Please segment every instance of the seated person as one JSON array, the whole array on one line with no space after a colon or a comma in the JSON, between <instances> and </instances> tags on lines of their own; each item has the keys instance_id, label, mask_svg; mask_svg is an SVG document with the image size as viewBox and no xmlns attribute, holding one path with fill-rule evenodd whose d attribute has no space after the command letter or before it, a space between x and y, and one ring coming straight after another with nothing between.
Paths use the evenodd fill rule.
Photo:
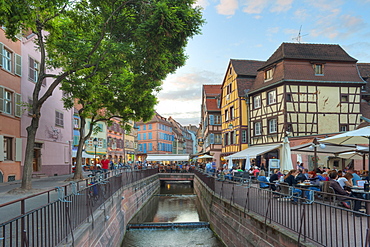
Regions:
<instances>
[{"instance_id":1,"label":"seated person","mask_svg":"<svg viewBox=\"0 0 370 247\"><path fill-rule=\"evenodd\" d=\"M344 190L340 185L337 180L338 178L338 174L336 171L332 171L329 175L330 181L330 185L333 189L335 193L336 194L346 196L353 196L351 192ZM345 201L349 199L347 199L342 197L337 197L341 202L341 204L345 207L349 209L351 208L349 204ZM355 200L354 206L354 210L357 211L359 211L361 205L361 201Z\"/></svg>"},{"instance_id":2,"label":"seated person","mask_svg":"<svg viewBox=\"0 0 370 247\"><path fill-rule=\"evenodd\" d=\"M345 189L345 187L353 187L352 181L353 175L351 173L347 173L343 176L338 178L337 181L340 185L343 188L341 189Z\"/></svg>"},{"instance_id":3,"label":"seated person","mask_svg":"<svg viewBox=\"0 0 370 247\"><path fill-rule=\"evenodd\" d=\"M275 169L273 174L271 175L269 180L270 184L270 186L271 190L276 191L277 189L276 185L274 183L279 180L279 171L280 173L279 169Z\"/></svg>"},{"instance_id":4,"label":"seated person","mask_svg":"<svg viewBox=\"0 0 370 247\"><path fill-rule=\"evenodd\" d=\"M263 170L262 169L259 173L259 177L258 175L257 179L259 182L260 180L259 187L264 189L265 188L269 188L269 184L268 186L269 181L267 179L265 175L265 171Z\"/></svg>"},{"instance_id":5,"label":"seated person","mask_svg":"<svg viewBox=\"0 0 370 247\"><path fill-rule=\"evenodd\" d=\"M298 175L295 177L297 178L295 178L298 183L305 181L307 179L306 176L301 172L303 171L299 169L298 171L299 171Z\"/></svg>"},{"instance_id":6,"label":"seated person","mask_svg":"<svg viewBox=\"0 0 370 247\"><path fill-rule=\"evenodd\" d=\"M298 183L296 179L294 178L298 175L299 171L295 169L293 169L288 172L288 174L284 177L284 181L289 184L288 185L293 187ZM302 193L301 189L293 188L293 195L295 195L294 199L293 199L296 204L298 201L299 200L295 197L300 197Z\"/></svg>"}]
</instances>

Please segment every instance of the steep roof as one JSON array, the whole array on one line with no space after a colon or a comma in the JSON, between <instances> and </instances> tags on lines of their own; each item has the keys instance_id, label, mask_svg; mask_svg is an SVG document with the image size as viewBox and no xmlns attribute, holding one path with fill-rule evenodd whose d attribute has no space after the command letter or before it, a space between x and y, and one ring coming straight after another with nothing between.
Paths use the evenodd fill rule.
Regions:
<instances>
[{"instance_id":1,"label":"steep roof","mask_svg":"<svg viewBox=\"0 0 370 247\"><path fill-rule=\"evenodd\" d=\"M264 65L265 61L250 60L246 60L230 59L230 62L233 67L235 71L238 76L242 75L246 76L250 76L254 77L257 75L257 71L260 67Z\"/></svg>"},{"instance_id":2,"label":"steep roof","mask_svg":"<svg viewBox=\"0 0 370 247\"><path fill-rule=\"evenodd\" d=\"M210 98L206 99L206 105L207 111L220 111L220 108L218 108L217 101L217 99L213 98Z\"/></svg>"},{"instance_id":3,"label":"steep roof","mask_svg":"<svg viewBox=\"0 0 370 247\"><path fill-rule=\"evenodd\" d=\"M361 76L361 77L366 78L366 79L370 77L370 63L357 63L358 69Z\"/></svg>"},{"instance_id":4,"label":"steep roof","mask_svg":"<svg viewBox=\"0 0 370 247\"><path fill-rule=\"evenodd\" d=\"M203 88L205 95L210 96L215 96L221 93L221 86L223 85L219 84L217 85L203 85Z\"/></svg>"},{"instance_id":5,"label":"steep roof","mask_svg":"<svg viewBox=\"0 0 370 247\"><path fill-rule=\"evenodd\" d=\"M341 46L332 44L316 44L294 43L282 43L279 47L260 69L262 69L279 61L285 59L297 59L319 61L327 61L350 62L357 62L357 60L350 56L345 52Z\"/></svg>"}]
</instances>

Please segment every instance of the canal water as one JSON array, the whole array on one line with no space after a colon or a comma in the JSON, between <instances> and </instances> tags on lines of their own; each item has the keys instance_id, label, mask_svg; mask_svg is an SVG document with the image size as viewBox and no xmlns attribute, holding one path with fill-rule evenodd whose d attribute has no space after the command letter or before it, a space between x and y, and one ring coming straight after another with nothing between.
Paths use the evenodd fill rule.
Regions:
<instances>
[{"instance_id":1,"label":"canal water","mask_svg":"<svg viewBox=\"0 0 370 247\"><path fill-rule=\"evenodd\" d=\"M196 195L194 194L192 186L190 182L186 183L182 182L167 182L162 185L159 195L153 196L150 201L146 204L130 222L130 224L153 223L177 223L198 222L207 221L203 213ZM173 247L178 246L185 247L190 247L194 246L201 247L221 247L225 246L214 234L209 228L204 227L202 228L185 228L163 229L129 229L126 234L121 247Z\"/></svg>"}]
</instances>

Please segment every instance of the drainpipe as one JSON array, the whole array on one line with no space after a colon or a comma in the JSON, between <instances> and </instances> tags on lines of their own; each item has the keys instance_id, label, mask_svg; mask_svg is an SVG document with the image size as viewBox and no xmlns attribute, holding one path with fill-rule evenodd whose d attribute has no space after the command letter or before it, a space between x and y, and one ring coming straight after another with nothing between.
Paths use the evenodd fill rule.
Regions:
<instances>
[{"instance_id":1,"label":"drainpipe","mask_svg":"<svg viewBox=\"0 0 370 247\"><path fill-rule=\"evenodd\" d=\"M247 115L248 131L247 130L248 137L247 139L248 143L248 148L251 144L251 131L250 114L250 108L249 93L247 93L251 90L249 89L245 89L247 90L244 90L245 95L245 99L247 110Z\"/></svg>"}]
</instances>

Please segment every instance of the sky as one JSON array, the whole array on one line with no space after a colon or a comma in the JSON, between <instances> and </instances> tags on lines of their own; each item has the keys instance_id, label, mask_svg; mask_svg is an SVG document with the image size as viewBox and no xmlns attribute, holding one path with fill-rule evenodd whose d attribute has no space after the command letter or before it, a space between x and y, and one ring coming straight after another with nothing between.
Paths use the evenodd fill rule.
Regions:
<instances>
[{"instance_id":1,"label":"sky","mask_svg":"<svg viewBox=\"0 0 370 247\"><path fill-rule=\"evenodd\" d=\"M203 8L202 13L206 23L202 27L201 34L190 39L186 48L188 59L185 65L169 76L164 80L161 92L157 95L159 102L155 108L158 113L164 117L172 117L183 125L196 125L200 124L202 89L203 84L222 84L230 59L245 59L266 61L283 42L291 42L331 44L338 44L351 56L361 62L370 62L370 18L366 18L370 10L370 0L240 0L198 0L196 4Z\"/></svg>"}]
</instances>

